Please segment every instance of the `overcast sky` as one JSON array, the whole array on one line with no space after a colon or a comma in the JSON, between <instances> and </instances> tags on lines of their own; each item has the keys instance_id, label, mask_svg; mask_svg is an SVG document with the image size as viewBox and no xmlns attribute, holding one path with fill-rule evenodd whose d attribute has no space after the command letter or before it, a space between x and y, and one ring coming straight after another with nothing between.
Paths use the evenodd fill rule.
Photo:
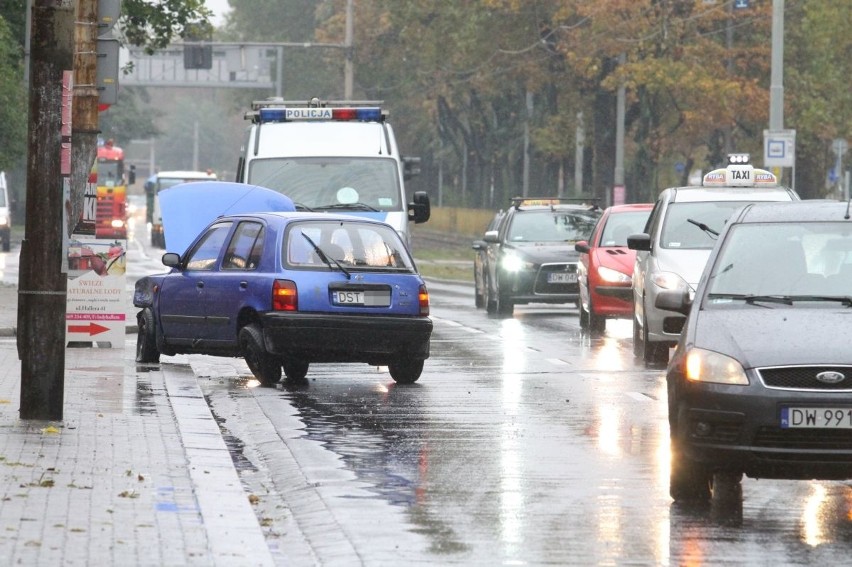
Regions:
<instances>
[{"instance_id":1,"label":"overcast sky","mask_svg":"<svg viewBox=\"0 0 852 567\"><path fill-rule=\"evenodd\" d=\"M215 15L212 19L212 23L216 26L220 26L223 22L223 16L230 10L230 6L228 0L205 0L206 7L213 11Z\"/></svg>"}]
</instances>

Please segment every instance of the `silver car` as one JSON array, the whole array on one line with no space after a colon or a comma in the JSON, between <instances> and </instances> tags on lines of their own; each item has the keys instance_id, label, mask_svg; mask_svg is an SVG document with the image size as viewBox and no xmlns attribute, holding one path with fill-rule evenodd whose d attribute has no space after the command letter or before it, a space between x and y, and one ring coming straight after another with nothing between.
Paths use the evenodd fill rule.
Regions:
<instances>
[{"instance_id":1,"label":"silver car","mask_svg":"<svg viewBox=\"0 0 852 567\"><path fill-rule=\"evenodd\" d=\"M685 290L693 294L717 237L732 214L747 203L797 201L800 197L791 189L779 185L773 173L739 162L712 171L704 176L702 186L680 187L665 189L657 200L642 234L632 235L628 238L628 247L637 251L633 275L633 290L634 310L633 333L634 354L650 364L662 365L668 362L669 349L676 344L685 320L683 314L657 309L655 303L657 294L663 290Z\"/></svg>"}]
</instances>

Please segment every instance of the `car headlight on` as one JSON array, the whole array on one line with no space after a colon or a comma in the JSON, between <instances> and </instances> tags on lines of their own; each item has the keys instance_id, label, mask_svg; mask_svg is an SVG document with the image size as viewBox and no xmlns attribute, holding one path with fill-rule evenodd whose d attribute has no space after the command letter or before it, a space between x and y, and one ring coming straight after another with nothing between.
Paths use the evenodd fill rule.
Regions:
<instances>
[{"instance_id":1,"label":"car headlight on","mask_svg":"<svg viewBox=\"0 0 852 567\"><path fill-rule=\"evenodd\" d=\"M660 272L653 275L652 280L655 285L660 288L669 290L686 289L690 288L685 280L675 273L669 272Z\"/></svg>"},{"instance_id":2,"label":"car headlight on","mask_svg":"<svg viewBox=\"0 0 852 567\"><path fill-rule=\"evenodd\" d=\"M632 281L631 277L616 270L602 266L597 269L599 277L605 282L610 283L630 284Z\"/></svg>"},{"instance_id":3,"label":"car headlight on","mask_svg":"<svg viewBox=\"0 0 852 567\"><path fill-rule=\"evenodd\" d=\"M119 219L113 219L111 222L111 227L117 229L122 228L124 225L124 221Z\"/></svg>"},{"instance_id":4,"label":"car headlight on","mask_svg":"<svg viewBox=\"0 0 852 567\"><path fill-rule=\"evenodd\" d=\"M735 385L748 385L749 381L742 366L737 360L719 353L699 348L693 348L686 354L685 369L685 375L688 380L695 382L702 382Z\"/></svg>"},{"instance_id":5,"label":"car headlight on","mask_svg":"<svg viewBox=\"0 0 852 567\"><path fill-rule=\"evenodd\" d=\"M513 252L506 252L501 259L501 267L508 272L517 272L523 270L528 270L534 267L532 263L524 261L519 255Z\"/></svg>"}]
</instances>

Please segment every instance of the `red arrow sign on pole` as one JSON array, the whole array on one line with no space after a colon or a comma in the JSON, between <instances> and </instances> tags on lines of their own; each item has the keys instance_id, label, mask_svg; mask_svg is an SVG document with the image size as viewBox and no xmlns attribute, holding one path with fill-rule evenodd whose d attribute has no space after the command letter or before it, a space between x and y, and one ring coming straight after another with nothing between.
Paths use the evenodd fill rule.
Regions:
<instances>
[{"instance_id":1,"label":"red arrow sign on pole","mask_svg":"<svg viewBox=\"0 0 852 567\"><path fill-rule=\"evenodd\" d=\"M90 335L90 336L102 333L111 330L107 327L105 327L95 323L91 323L84 325L68 325L68 333L86 333Z\"/></svg>"}]
</instances>

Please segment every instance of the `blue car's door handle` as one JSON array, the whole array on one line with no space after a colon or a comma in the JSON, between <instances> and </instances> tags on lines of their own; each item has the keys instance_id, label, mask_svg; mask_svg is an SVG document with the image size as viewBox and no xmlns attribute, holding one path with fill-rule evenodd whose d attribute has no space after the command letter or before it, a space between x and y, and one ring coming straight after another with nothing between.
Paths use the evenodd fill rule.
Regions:
<instances>
[{"instance_id":1,"label":"blue car's door handle","mask_svg":"<svg viewBox=\"0 0 852 567\"><path fill-rule=\"evenodd\" d=\"M240 289L247 289L248 285L248 282L246 281L241 281L239 285L240 287Z\"/></svg>"},{"instance_id":2,"label":"blue car's door handle","mask_svg":"<svg viewBox=\"0 0 852 567\"><path fill-rule=\"evenodd\" d=\"M204 287L204 283L202 282L197 282L196 286L197 286L198 289L200 289Z\"/></svg>"}]
</instances>

